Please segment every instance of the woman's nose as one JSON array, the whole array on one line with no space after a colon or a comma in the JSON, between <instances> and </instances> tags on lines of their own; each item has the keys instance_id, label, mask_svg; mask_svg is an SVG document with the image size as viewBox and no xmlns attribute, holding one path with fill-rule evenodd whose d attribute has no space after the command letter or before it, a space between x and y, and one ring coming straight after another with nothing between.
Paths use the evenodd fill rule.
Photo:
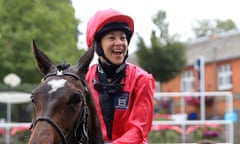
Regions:
<instances>
[{"instance_id":1,"label":"woman's nose","mask_svg":"<svg viewBox=\"0 0 240 144\"><path fill-rule=\"evenodd\" d=\"M124 41L120 38L116 38L115 40L115 44L122 44L123 42Z\"/></svg>"}]
</instances>

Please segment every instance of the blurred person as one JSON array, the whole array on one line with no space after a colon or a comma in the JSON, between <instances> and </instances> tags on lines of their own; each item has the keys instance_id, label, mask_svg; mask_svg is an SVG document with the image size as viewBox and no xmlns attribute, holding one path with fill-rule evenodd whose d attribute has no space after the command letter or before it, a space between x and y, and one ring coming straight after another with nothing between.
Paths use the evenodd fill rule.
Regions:
<instances>
[{"instance_id":1,"label":"blurred person","mask_svg":"<svg viewBox=\"0 0 240 144\"><path fill-rule=\"evenodd\" d=\"M128 55L128 47L134 31L134 22L131 17L113 9L106 9L104 10L99 10L89 19L87 27L87 32L86 36L88 48L95 47L95 50L98 56L98 63L91 66L86 76L88 82L94 98L97 110L105 143L120 144L148 144L148 135L151 129L153 117L153 98L155 90L155 82L153 76L137 66L126 62Z\"/></svg>"}]
</instances>

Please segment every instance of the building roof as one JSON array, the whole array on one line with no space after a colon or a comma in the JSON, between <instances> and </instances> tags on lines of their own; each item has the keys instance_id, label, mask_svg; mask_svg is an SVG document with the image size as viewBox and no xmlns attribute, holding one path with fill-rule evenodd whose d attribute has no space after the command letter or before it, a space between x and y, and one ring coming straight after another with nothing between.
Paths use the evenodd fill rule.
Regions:
<instances>
[{"instance_id":1,"label":"building roof","mask_svg":"<svg viewBox=\"0 0 240 144\"><path fill-rule=\"evenodd\" d=\"M201 38L194 41L189 41L185 43L187 50L186 49L187 59L187 65L194 65L198 57L203 56L205 60L206 64L207 63L215 61L219 61L231 59L240 58L240 31L238 30L234 30L236 31L231 31L214 35L215 36L210 36Z\"/></svg>"},{"instance_id":2,"label":"building roof","mask_svg":"<svg viewBox=\"0 0 240 144\"><path fill-rule=\"evenodd\" d=\"M184 43L186 47L187 63L188 66L193 65L196 63L196 59L200 57L200 56L204 57L205 61L205 63L210 63L214 61L219 61L231 59L240 58L240 30L233 30L235 31L230 31L222 33L217 34L212 36L209 36L201 38L195 40L191 40L187 41ZM132 53L127 60L129 62L138 65L138 62L137 57L135 53Z\"/></svg>"}]
</instances>

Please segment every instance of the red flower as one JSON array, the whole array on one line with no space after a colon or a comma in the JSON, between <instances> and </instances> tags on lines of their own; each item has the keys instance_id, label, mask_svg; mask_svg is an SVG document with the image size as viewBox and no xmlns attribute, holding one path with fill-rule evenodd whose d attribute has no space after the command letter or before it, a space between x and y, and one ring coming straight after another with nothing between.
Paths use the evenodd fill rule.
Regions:
<instances>
[{"instance_id":1,"label":"red flower","mask_svg":"<svg viewBox=\"0 0 240 144\"><path fill-rule=\"evenodd\" d=\"M202 125L197 125L189 126L186 131L186 134L190 134L195 132L199 130L201 131L202 135L203 136L209 138L215 138L219 136L223 130L220 124L206 124Z\"/></svg>"},{"instance_id":2,"label":"red flower","mask_svg":"<svg viewBox=\"0 0 240 144\"><path fill-rule=\"evenodd\" d=\"M151 130L156 131L160 130L160 125L152 125Z\"/></svg>"},{"instance_id":3,"label":"red flower","mask_svg":"<svg viewBox=\"0 0 240 144\"><path fill-rule=\"evenodd\" d=\"M200 98L202 97L191 96L187 96L186 98L185 96L185 101L189 104L195 105L199 105L200 103ZM205 98L205 102L208 106L209 105L213 104L215 98L212 96L206 96Z\"/></svg>"},{"instance_id":4,"label":"red flower","mask_svg":"<svg viewBox=\"0 0 240 144\"><path fill-rule=\"evenodd\" d=\"M218 132L216 131L210 131L206 128L207 129L204 129L203 133L205 137L217 137L218 136Z\"/></svg>"},{"instance_id":5,"label":"red flower","mask_svg":"<svg viewBox=\"0 0 240 144\"><path fill-rule=\"evenodd\" d=\"M0 128L0 134L4 136L6 135L6 133L4 129L2 128Z\"/></svg>"},{"instance_id":6,"label":"red flower","mask_svg":"<svg viewBox=\"0 0 240 144\"><path fill-rule=\"evenodd\" d=\"M200 126L198 125L195 125L188 127L186 131L186 134L190 134L190 133L194 132L200 128Z\"/></svg>"},{"instance_id":7,"label":"red flower","mask_svg":"<svg viewBox=\"0 0 240 144\"><path fill-rule=\"evenodd\" d=\"M182 130L183 129L178 126L171 126L171 129L176 131L181 134L185 132Z\"/></svg>"},{"instance_id":8,"label":"red flower","mask_svg":"<svg viewBox=\"0 0 240 144\"><path fill-rule=\"evenodd\" d=\"M182 132L183 134L183 130L178 126L176 126L172 125L174 126L170 125L152 125L152 126L151 130L156 131L163 131L172 130L177 132L181 134Z\"/></svg>"},{"instance_id":9,"label":"red flower","mask_svg":"<svg viewBox=\"0 0 240 144\"><path fill-rule=\"evenodd\" d=\"M14 135L19 132L28 131L30 132L29 125L22 125L24 126L20 126L12 128L11 133L11 135Z\"/></svg>"}]
</instances>

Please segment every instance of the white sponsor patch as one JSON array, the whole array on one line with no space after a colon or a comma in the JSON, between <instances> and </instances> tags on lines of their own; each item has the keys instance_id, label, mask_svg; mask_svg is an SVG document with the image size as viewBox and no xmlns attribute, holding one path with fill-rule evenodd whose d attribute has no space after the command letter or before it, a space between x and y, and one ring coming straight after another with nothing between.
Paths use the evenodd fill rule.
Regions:
<instances>
[{"instance_id":1,"label":"white sponsor patch","mask_svg":"<svg viewBox=\"0 0 240 144\"><path fill-rule=\"evenodd\" d=\"M64 79L60 79L56 80L52 80L48 82L48 86L49 84L51 86L51 90L48 91L49 95L50 94L54 92L58 90L57 89L64 87L64 86L66 82L66 80Z\"/></svg>"}]
</instances>

